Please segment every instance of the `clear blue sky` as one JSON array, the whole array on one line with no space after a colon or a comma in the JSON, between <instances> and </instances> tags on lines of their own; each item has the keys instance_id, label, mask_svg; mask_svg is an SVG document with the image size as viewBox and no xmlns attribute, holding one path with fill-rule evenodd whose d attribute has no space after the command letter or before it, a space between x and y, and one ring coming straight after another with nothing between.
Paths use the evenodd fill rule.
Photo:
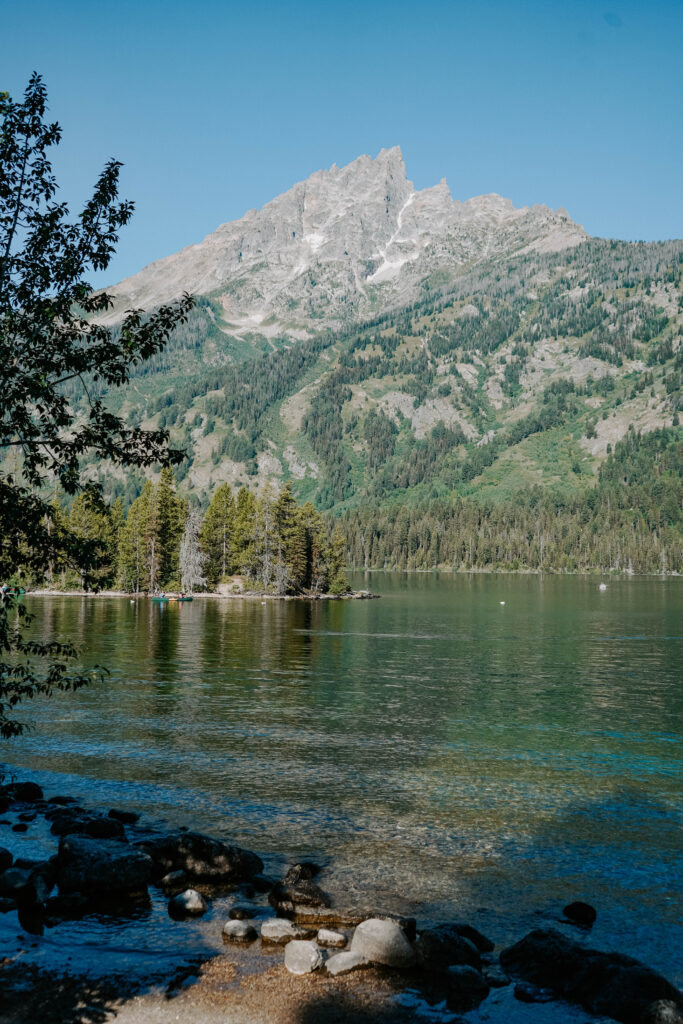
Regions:
<instances>
[{"instance_id":1,"label":"clear blue sky","mask_svg":"<svg viewBox=\"0 0 683 1024\"><path fill-rule=\"evenodd\" d=\"M201 238L222 223L264 203L313 171L400 143L409 175L420 189L446 177L456 199L496 191L520 205L536 202L563 207L593 235L649 240L683 236L683 0L498 0L424 0L419 4L380 0L304 0L275 3L225 0L108 2L101 0L0 0L0 86L18 98L34 68L46 78L52 114L64 127L64 140L53 158L65 199L74 204L85 197L104 161L112 155L125 162L121 193L136 201L136 213L106 277L110 282Z\"/></svg>"}]
</instances>

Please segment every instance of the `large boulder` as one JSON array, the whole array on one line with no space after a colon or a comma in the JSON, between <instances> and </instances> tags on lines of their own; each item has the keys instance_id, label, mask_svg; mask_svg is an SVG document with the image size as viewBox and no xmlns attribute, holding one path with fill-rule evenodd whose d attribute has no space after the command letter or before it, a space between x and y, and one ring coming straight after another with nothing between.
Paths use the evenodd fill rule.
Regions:
<instances>
[{"instance_id":1,"label":"large boulder","mask_svg":"<svg viewBox=\"0 0 683 1024\"><path fill-rule=\"evenodd\" d=\"M67 835L60 840L57 864L57 879L60 893L78 892L102 895L136 892L146 889L152 875L153 861L145 852L113 839L97 839L82 835Z\"/></svg>"},{"instance_id":2,"label":"large boulder","mask_svg":"<svg viewBox=\"0 0 683 1024\"><path fill-rule=\"evenodd\" d=\"M351 944L350 951L371 962L397 968L411 967L415 960L415 953L403 930L393 921L371 918L361 923L355 930Z\"/></svg>"},{"instance_id":3,"label":"large boulder","mask_svg":"<svg viewBox=\"0 0 683 1024\"><path fill-rule=\"evenodd\" d=\"M417 939L415 948L419 962L424 969L436 972L443 972L452 966L464 965L472 967L477 970L481 970L481 957L476 945L461 933L459 925L444 924L423 930Z\"/></svg>"},{"instance_id":4,"label":"large boulder","mask_svg":"<svg viewBox=\"0 0 683 1024\"><path fill-rule=\"evenodd\" d=\"M553 929L537 929L501 953L500 960L505 970L537 986L550 989L563 998L581 1005L590 1012L609 1016L626 1024L654 1023L659 1019L683 1024L683 995L661 975L633 958L615 953L607 953L585 948Z\"/></svg>"},{"instance_id":5,"label":"large boulder","mask_svg":"<svg viewBox=\"0 0 683 1024\"><path fill-rule=\"evenodd\" d=\"M168 835L145 841L139 844L140 851L149 856L153 863L154 877L158 878L179 870L185 871L191 880L213 883L224 882L235 883L248 880L263 870L263 863L256 854L196 832L185 832L174 835Z\"/></svg>"}]
</instances>

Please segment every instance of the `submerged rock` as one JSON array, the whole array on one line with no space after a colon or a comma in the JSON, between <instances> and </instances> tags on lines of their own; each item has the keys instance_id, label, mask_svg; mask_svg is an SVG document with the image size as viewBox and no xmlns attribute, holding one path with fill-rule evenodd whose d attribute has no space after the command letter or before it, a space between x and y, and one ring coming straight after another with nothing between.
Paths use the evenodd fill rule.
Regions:
<instances>
[{"instance_id":1,"label":"submerged rock","mask_svg":"<svg viewBox=\"0 0 683 1024\"><path fill-rule=\"evenodd\" d=\"M401 968L411 967L415 960L415 953L403 930L393 921L371 918L361 923L355 930L350 947L351 951L371 962L383 964L390 967Z\"/></svg>"},{"instance_id":2,"label":"submerged rock","mask_svg":"<svg viewBox=\"0 0 683 1024\"><path fill-rule=\"evenodd\" d=\"M202 895L193 889L188 889L170 898L168 907L169 915L173 918L177 920L183 919L189 917L198 917L203 915L208 908L207 902Z\"/></svg>"},{"instance_id":3,"label":"submerged rock","mask_svg":"<svg viewBox=\"0 0 683 1024\"><path fill-rule=\"evenodd\" d=\"M112 839L100 839L79 835L71 835L61 838L57 863L57 881L61 893L76 892L103 894L139 891L146 888L150 880L153 866L151 858L140 850Z\"/></svg>"},{"instance_id":4,"label":"submerged rock","mask_svg":"<svg viewBox=\"0 0 683 1024\"><path fill-rule=\"evenodd\" d=\"M285 952L285 965L290 974L301 975L311 973L321 967L324 962L324 957L322 952L315 942L303 940L295 940L287 944Z\"/></svg>"},{"instance_id":5,"label":"submerged rock","mask_svg":"<svg viewBox=\"0 0 683 1024\"><path fill-rule=\"evenodd\" d=\"M4 848L0 847L0 872L3 872L12 865L13 860L13 856L11 852Z\"/></svg>"},{"instance_id":6,"label":"submerged rock","mask_svg":"<svg viewBox=\"0 0 683 1024\"><path fill-rule=\"evenodd\" d=\"M590 1012L610 1016L624 1024L642 1024L656 1021L656 1014L662 1014L661 1005L667 1006L666 1014L678 1014L678 1019L683 1023L683 995L661 975L633 958L616 953L607 953L585 948L553 929L537 929L501 953L501 964L505 970L536 986L549 989L566 1000L580 1004Z\"/></svg>"},{"instance_id":7,"label":"submerged rock","mask_svg":"<svg viewBox=\"0 0 683 1024\"><path fill-rule=\"evenodd\" d=\"M522 1002L530 1004L541 1004L551 1002L556 997L551 989L544 989L527 982L519 982L515 984L513 992L516 999Z\"/></svg>"},{"instance_id":8,"label":"submerged rock","mask_svg":"<svg viewBox=\"0 0 683 1024\"><path fill-rule=\"evenodd\" d=\"M108 817L116 820L125 825L127 824L131 825L137 823L140 818L140 813L113 808L108 811Z\"/></svg>"},{"instance_id":9,"label":"submerged rock","mask_svg":"<svg viewBox=\"0 0 683 1024\"><path fill-rule=\"evenodd\" d=\"M184 870L191 879L209 882L236 882L249 880L263 869L262 861L256 854L199 833L187 831L146 841L139 844L139 849L153 860L155 877L161 877L173 871Z\"/></svg>"},{"instance_id":10,"label":"submerged rock","mask_svg":"<svg viewBox=\"0 0 683 1024\"><path fill-rule=\"evenodd\" d=\"M95 816L87 819L84 824L84 833L95 838L108 839L110 838L125 839L125 831L122 823L112 818L101 816Z\"/></svg>"},{"instance_id":11,"label":"submerged rock","mask_svg":"<svg viewBox=\"0 0 683 1024\"><path fill-rule=\"evenodd\" d=\"M284 881L276 884L269 893L268 900L272 907L278 912L293 913L296 906L304 906L329 908L331 902L329 896L315 883L306 877L293 882Z\"/></svg>"}]
</instances>

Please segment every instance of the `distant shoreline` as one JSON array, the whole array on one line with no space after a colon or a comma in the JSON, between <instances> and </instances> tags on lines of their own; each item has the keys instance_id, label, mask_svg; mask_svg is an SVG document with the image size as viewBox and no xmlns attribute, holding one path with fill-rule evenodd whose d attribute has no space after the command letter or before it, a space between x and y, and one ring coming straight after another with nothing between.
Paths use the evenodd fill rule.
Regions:
<instances>
[{"instance_id":1,"label":"distant shoreline","mask_svg":"<svg viewBox=\"0 0 683 1024\"><path fill-rule=\"evenodd\" d=\"M203 592L190 594L193 600L237 600L250 599L254 600L299 601L309 600L314 601L363 600L377 599L381 596L366 590L359 590L340 595L328 594L275 595L271 593L258 591L246 591L242 593L234 593L224 594ZM41 588L34 590L26 590L23 596L43 596L50 597L75 596L93 598L127 598L132 601L141 600L152 600L156 596L141 592L137 593L117 590L87 591L83 590L70 590L48 589ZM176 603L176 599L170 597L167 603Z\"/></svg>"}]
</instances>

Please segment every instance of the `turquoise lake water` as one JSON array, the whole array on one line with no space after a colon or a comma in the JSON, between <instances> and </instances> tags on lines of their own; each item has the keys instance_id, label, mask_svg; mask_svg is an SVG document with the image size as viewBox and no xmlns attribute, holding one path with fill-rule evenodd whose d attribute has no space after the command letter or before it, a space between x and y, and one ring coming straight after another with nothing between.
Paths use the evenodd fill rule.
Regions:
<instances>
[{"instance_id":1,"label":"turquoise lake water","mask_svg":"<svg viewBox=\"0 0 683 1024\"><path fill-rule=\"evenodd\" d=\"M571 899L586 899L599 909L591 943L633 954L683 982L677 951L683 948L680 895L683 860L681 788L683 585L678 579L613 579L602 593L595 578L486 575L371 574L354 576L354 585L379 592L382 600L333 602L202 600L179 606L115 598L28 597L38 631L75 637L87 662L105 664L112 674L103 684L26 709L36 726L28 736L5 745L0 759L12 764L19 778L35 778L51 793L69 792L94 805L132 806L151 818L201 829L231 839L264 855L270 871L305 855L326 865L321 883L338 902L409 912L422 919L468 918L503 944L541 923L552 923ZM29 832L20 840L27 855L45 840Z\"/></svg>"}]
</instances>

